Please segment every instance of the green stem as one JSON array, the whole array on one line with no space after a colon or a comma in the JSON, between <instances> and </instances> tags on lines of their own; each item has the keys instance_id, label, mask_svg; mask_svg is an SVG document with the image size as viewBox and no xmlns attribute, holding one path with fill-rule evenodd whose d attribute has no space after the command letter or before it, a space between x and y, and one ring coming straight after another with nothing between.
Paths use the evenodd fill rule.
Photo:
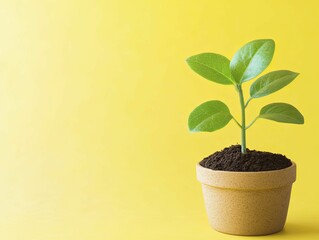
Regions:
<instances>
[{"instance_id":1,"label":"green stem","mask_svg":"<svg viewBox=\"0 0 319 240\"><path fill-rule=\"evenodd\" d=\"M242 154L246 154L246 128L245 111L245 105L243 93L241 85L239 85L237 86L240 100L241 110L242 121L241 128L241 150Z\"/></svg>"},{"instance_id":2,"label":"green stem","mask_svg":"<svg viewBox=\"0 0 319 240\"><path fill-rule=\"evenodd\" d=\"M232 117L236 124L241 128L242 128L242 127L238 121L233 117Z\"/></svg>"},{"instance_id":3,"label":"green stem","mask_svg":"<svg viewBox=\"0 0 319 240\"><path fill-rule=\"evenodd\" d=\"M245 105L245 107L246 109L249 103L253 98L250 97L247 101Z\"/></svg>"},{"instance_id":4,"label":"green stem","mask_svg":"<svg viewBox=\"0 0 319 240\"><path fill-rule=\"evenodd\" d=\"M258 115L246 128L246 130L251 127L258 118Z\"/></svg>"}]
</instances>

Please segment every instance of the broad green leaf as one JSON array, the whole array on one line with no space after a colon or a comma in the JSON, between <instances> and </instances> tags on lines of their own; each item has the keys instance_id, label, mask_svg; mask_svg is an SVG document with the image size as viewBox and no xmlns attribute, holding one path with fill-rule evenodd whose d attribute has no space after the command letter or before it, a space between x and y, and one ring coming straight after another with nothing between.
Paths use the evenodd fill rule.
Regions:
<instances>
[{"instance_id":1,"label":"broad green leaf","mask_svg":"<svg viewBox=\"0 0 319 240\"><path fill-rule=\"evenodd\" d=\"M192 70L194 71L201 76L211 81L222 84L226 85L235 83L232 79L229 66L230 62L227 58L221 55L213 53L202 53L188 58L186 61Z\"/></svg>"},{"instance_id":2,"label":"broad green leaf","mask_svg":"<svg viewBox=\"0 0 319 240\"><path fill-rule=\"evenodd\" d=\"M274 103L267 105L262 108L258 117L261 118L267 119L279 122L288 123L299 124L303 124L304 122L304 118L302 114L293 106L289 104L285 103Z\"/></svg>"},{"instance_id":3,"label":"broad green leaf","mask_svg":"<svg viewBox=\"0 0 319 240\"><path fill-rule=\"evenodd\" d=\"M280 70L278 71L274 71L267 74L259 78L251 85L250 90L250 96L253 98L259 98L265 96L266 96L279 90L287 85L295 79L298 75L298 73L286 70Z\"/></svg>"},{"instance_id":4,"label":"broad green leaf","mask_svg":"<svg viewBox=\"0 0 319 240\"><path fill-rule=\"evenodd\" d=\"M248 43L239 49L234 56L231 61L230 66L232 75L237 83L241 83L240 84L253 78L260 74L270 63L272 59L274 53L275 45L274 41L270 39L259 39L261 40L256 40Z\"/></svg>"},{"instance_id":5,"label":"broad green leaf","mask_svg":"<svg viewBox=\"0 0 319 240\"><path fill-rule=\"evenodd\" d=\"M224 103L220 101L215 100L213 101L209 101L204 103L200 105L192 111L189 117L188 122L188 126L190 131L195 132L211 132L220 129L227 125L232 118L232 116L228 108Z\"/></svg>"}]
</instances>

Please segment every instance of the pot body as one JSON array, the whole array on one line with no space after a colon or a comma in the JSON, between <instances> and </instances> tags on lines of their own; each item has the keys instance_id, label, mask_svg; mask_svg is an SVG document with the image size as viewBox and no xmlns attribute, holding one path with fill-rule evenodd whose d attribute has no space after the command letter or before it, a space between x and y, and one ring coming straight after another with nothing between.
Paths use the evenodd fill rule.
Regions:
<instances>
[{"instance_id":1,"label":"pot body","mask_svg":"<svg viewBox=\"0 0 319 240\"><path fill-rule=\"evenodd\" d=\"M216 230L225 233L237 235L265 235L275 233L281 231L284 227L287 215L292 185L296 178L296 166L294 162L290 167L280 170L257 172L243 172L217 171L205 168L197 164L197 178L202 183L202 187L206 209L210 225Z\"/></svg>"}]
</instances>

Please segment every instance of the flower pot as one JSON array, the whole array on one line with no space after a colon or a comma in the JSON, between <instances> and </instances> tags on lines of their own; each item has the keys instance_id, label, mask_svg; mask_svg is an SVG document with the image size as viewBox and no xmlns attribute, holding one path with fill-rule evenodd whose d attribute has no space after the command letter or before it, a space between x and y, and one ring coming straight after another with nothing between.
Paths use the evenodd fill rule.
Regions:
<instances>
[{"instance_id":1,"label":"flower pot","mask_svg":"<svg viewBox=\"0 0 319 240\"><path fill-rule=\"evenodd\" d=\"M198 163L196 167L197 173L197 178L202 184L203 194L209 221L211 227L220 232L237 235L265 235L275 233L281 231L284 227L287 215L291 192L292 184L296 179L296 166L294 162L290 167L278 170L257 172L238 172L213 170L203 167Z\"/></svg>"}]
</instances>

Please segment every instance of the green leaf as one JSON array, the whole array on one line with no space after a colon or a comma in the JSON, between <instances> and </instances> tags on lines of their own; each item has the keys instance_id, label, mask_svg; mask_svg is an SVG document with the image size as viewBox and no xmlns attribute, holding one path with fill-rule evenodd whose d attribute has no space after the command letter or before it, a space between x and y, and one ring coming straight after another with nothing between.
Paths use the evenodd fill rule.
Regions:
<instances>
[{"instance_id":1,"label":"green leaf","mask_svg":"<svg viewBox=\"0 0 319 240\"><path fill-rule=\"evenodd\" d=\"M299 124L303 124L304 122L304 118L302 114L293 106L289 104L285 103L274 103L267 105L262 108L258 117L261 118L267 119L279 122L288 123Z\"/></svg>"},{"instance_id":2,"label":"green leaf","mask_svg":"<svg viewBox=\"0 0 319 240\"><path fill-rule=\"evenodd\" d=\"M259 98L265 96L266 96L279 90L287 85L295 79L298 75L298 73L286 70L280 70L278 71L274 71L267 74L259 78L251 85L250 90L250 96L253 98Z\"/></svg>"},{"instance_id":3,"label":"green leaf","mask_svg":"<svg viewBox=\"0 0 319 240\"><path fill-rule=\"evenodd\" d=\"M213 53L202 53L188 58L186 61L192 70L194 71L201 76L211 81L222 84L226 85L235 83L232 79L229 66L230 62L227 58L221 55Z\"/></svg>"},{"instance_id":4,"label":"green leaf","mask_svg":"<svg viewBox=\"0 0 319 240\"><path fill-rule=\"evenodd\" d=\"M256 40L248 43L239 49L234 56L231 61L230 66L232 75L236 81L236 82L240 84L253 78L260 74L270 63L272 59L274 53L275 45L274 41L270 39L259 39L261 40Z\"/></svg>"},{"instance_id":5,"label":"green leaf","mask_svg":"<svg viewBox=\"0 0 319 240\"><path fill-rule=\"evenodd\" d=\"M232 118L232 116L228 108L224 103L220 101L215 100L213 101L209 101L204 103L200 105L192 111L189 117L188 122L188 126L190 131L195 132L211 132L220 129L227 125Z\"/></svg>"}]
</instances>

